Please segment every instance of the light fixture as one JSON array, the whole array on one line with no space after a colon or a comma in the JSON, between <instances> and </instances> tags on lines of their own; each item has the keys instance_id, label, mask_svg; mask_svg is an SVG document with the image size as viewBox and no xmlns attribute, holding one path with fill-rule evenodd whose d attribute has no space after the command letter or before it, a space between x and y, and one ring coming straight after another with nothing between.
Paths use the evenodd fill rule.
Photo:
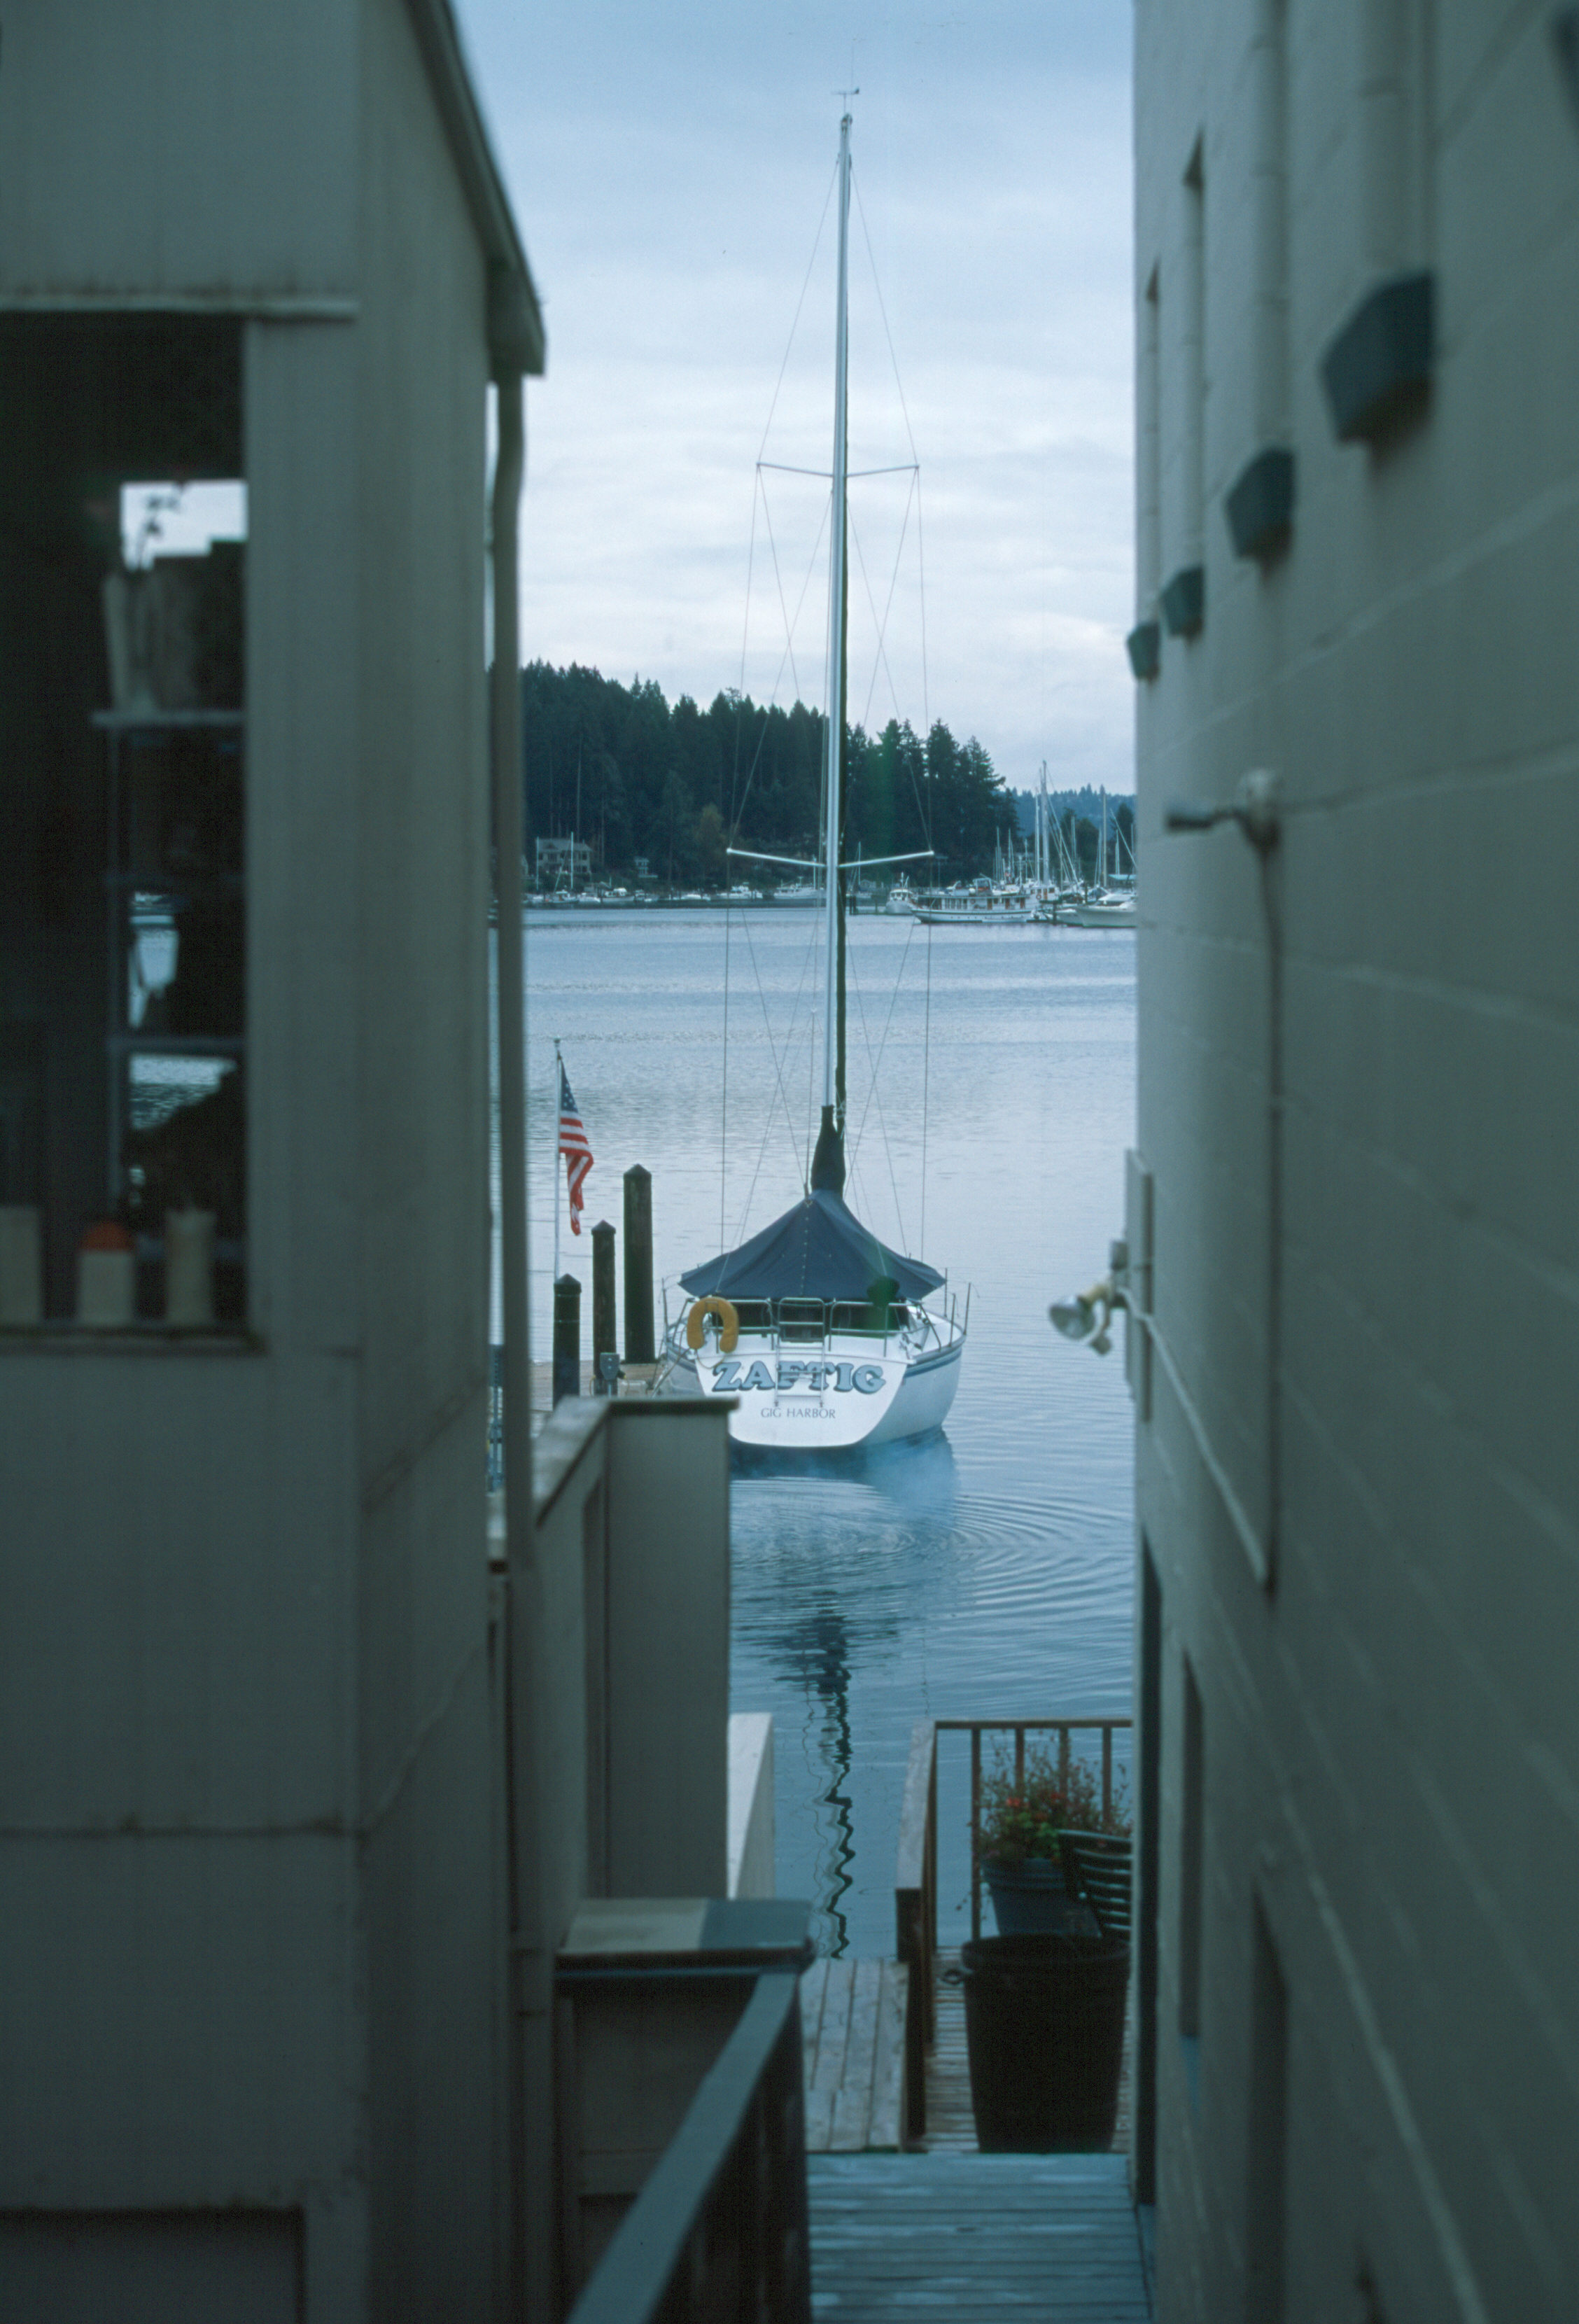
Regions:
<instances>
[{"instance_id":1,"label":"light fixture","mask_svg":"<svg viewBox=\"0 0 1579 2324\"><path fill-rule=\"evenodd\" d=\"M1049 1319L1061 1335L1074 1342L1089 1345L1094 1352L1104 1355L1112 1347L1109 1326L1115 1298L1114 1286L1111 1278L1104 1278L1085 1290L1055 1303L1048 1308Z\"/></svg>"},{"instance_id":2,"label":"light fixture","mask_svg":"<svg viewBox=\"0 0 1579 2324\"><path fill-rule=\"evenodd\" d=\"M1129 1254L1127 1241L1121 1239L1110 1243L1109 1275L1085 1289L1053 1304L1048 1310L1049 1320L1061 1335L1076 1342L1086 1345L1094 1354L1104 1355L1112 1351L1111 1324L1113 1309L1129 1307Z\"/></svg>"}]
</instances>

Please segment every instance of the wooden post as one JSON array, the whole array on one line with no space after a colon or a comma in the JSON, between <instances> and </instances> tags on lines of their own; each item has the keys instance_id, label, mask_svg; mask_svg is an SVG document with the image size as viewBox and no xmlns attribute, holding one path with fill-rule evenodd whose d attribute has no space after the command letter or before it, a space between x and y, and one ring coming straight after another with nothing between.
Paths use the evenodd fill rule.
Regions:
<instances>
[{"instance_id":1,"label":"wooden post","mask_svg":"<svg viewBox=\"0 0 1579 2324\"><path fill-rule=\"evenodd\" d=\"M615 1228L605 1221L594 1225L590 1231L593 1247L593 1355L595 1395L608 1395L614 1393L614 1380L605 1377L602 1357L615 1354L616 1343L614 1268Z\"/></svg>"},{"instance_id":2,"label":"wooden post","mask_svg":"<svg viewBox=\"0 0 1579 2324\"><path fill-rule=\"evenodd\" d=\"M981 1935L981 1868L982 1726L973 1721L970 1729L971 1748L970 1781L971 1794L972 1878L972 1941L978 1941Z\"/></svg>"},{"instance_id":3,"label":"wooden post","mask_svg":"<svg viewBox=\"0 0 1579 2324\"><path fill-rule=\"evenodd\" d=\"M578 1397L580 1392L580 1349L579 1330L581 1287L578 1278L568 1274L558 1278L554 1286L552 1389L554 1405L566 1397Z\"/></svg>"},{"instance_id":4,"label":"wooden post","mask_svg":"<svg viewBox=\"0 0 1579 2324\"><path fill-rule=\"evenodd\" d=\"M623 1173L625 1359L632 1363L652 1363L655 1360L652 1259L651 1183L650 1173L639 1163Z\"/></svg>"}]
</instances>

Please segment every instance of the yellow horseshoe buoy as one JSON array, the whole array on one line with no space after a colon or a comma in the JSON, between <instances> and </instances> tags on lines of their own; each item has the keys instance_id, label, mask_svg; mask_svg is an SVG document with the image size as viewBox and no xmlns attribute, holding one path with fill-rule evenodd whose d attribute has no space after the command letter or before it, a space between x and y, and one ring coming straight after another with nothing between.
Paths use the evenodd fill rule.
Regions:
<instances>
[{"instance_id":1,"label":"yellow horseshoe buoy","mask_svg":"<svg viewBox=\"0 0 1579 2324\"><path fill-rule=\"evenodd\" d=\"M711 1318L718 1324L722 1351L730 1354L738 1343L739 1326L736 1310L728 1299L718 1295L710 1295L696 1300L688 1314L686 1329L687 1344L693 1351L701 1349L706 1323Z\"/></svg>"}]
</instances>

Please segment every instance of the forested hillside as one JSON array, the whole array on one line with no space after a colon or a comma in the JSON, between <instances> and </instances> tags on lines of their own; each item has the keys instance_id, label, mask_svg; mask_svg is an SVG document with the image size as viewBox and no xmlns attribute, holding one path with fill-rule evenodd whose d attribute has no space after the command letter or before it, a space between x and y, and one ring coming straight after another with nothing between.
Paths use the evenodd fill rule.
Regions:
<instances>
[{"instance_id":1,"label":"forested hillside","mask_svg":"<svg viewBox=\"0 0 1579 2324\"><path fill-rule=\"evenodd\" d=\"M575 836L591 844L595 871L628 874L640 856L664 883L724 885L728 876L764 881L794 877L767 865L725 867L727 844L805 858L816 853L820 808L823 717L803 704L766 709L732 692L720 692L706 710L684 695L670 706L656 682L636 679L628 687L580 666L559 670L539 662L522 671L522 750L529 862L535 836ZM912 865L913 876L950 881L992 867L995 839L1016 826L1015 803L1001 784L987 752L973 738L960 744L939 720L923 742L909 725L892 723L878 736L854 728L847 741L844 854L869 857L936 848L936 871Z\"/></svg>"}]
</instances>

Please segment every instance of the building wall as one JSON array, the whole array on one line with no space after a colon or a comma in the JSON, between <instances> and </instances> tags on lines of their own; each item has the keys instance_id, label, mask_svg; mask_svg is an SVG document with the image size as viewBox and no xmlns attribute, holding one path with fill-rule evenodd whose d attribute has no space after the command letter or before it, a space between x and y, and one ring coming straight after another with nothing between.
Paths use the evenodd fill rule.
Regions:
<instances>
[{"instance_id":1,"label":"building wall","mask_svg":"<svg viewBox=\"0 0 1579 2324\"><path fill-rule=\"evenodd\" d=\"M0 296L115 304L131 290L143 300L347 299L355 292L357 261L356 188L358 0L278 0L264 10L199 0L166 0L155 10L125 8L113 0L34 0L7 14L0 87Z\"/></svg>"},{"instance_id":2,"label":"building wall","mask_svg":"<svg viewBox=\"0 0 1579 2324\"><path fill-rule=\"evenodd\" d=\"M249 1338L200 1352L159 1338L112 1352L71 1336L0 1342L0 2295L22 2280L21 2211L299 2213L306 2318L487 2313L494 2298L499 2236L503 1904L494 1868L500 1760L489 1691L485 1478L487 1243L486 790L483 580L486 364L483 262L401 0L279 10L172 5L129 12L87 1L7 16L0 81L0 300L150 305L216 297L253 309L246 326Z\"/></svg>"},{"instance_id":3,"label":"building wall","mask_svg":"<svg viewBox=\"0 0 1579 2324\"><path fill-rule=\"evenodd\" d=\"M1205 629L1164 639L1160 675L1139 692L1139 789L1143 850L1140 1147L1154 1185L1154 1343L1137 1445L1140 1526L1163 1605L1158 2149L1159 2314L1166 2318L1565 2317L1579 2309L1579 2243L1565 2182L1579 2116L1579 2027L1570 1937L1579 1900L1579 1709L1572 1682L1579 1479L1565 1406L1579 1350L1572 1167L1579 1110L1572 919L1579 824L1579 664L1569 636L1579 534L1579 126L1541 5L1453 0L1140 2L1137 11L1137 296L1156 280L1161 543L1152 586L1186 555L1191 428L1199 425ZM1428 407L1377 447L1336 442L1319 374L1321 356L1372 283L1417 265L1435 272L1438 345ZM1268 401L1257 237L1266 230L1257 50L1285 24L1283 405ZM1265 561L1234 556L1222 503L1250 456L1270 440L1293 447L1297 494L1288 548ZM1169 799L1227 800L1251 768L1275 771L1282 822L1268 879L1239 830L1167 835ZM1193 199L1204 256L1204 359L1194 374L1181 337ZM1198 1890L1186 1735L1192 1683L1200 1714ZM1281 1155L1271 1110L1275 1002L1282 1038Z\"/></svg>"},{"instance_id":4,"label":"building wall","mask_svg":"<svg viewBox=\"0 0 1579 2324\"><path fill-rule=\"evenodd\" d=\"M489 1251L487 910L490 876L483 586L487 371L484 264L402 0L365 0L362 17L356 478L360 730L356 763L361 1484L362 1821L368 1888L374 2265L369 2304L382 2317L479 2314L488 2300L502 2161L490 2149L502 2057L495 2006L504 1898L489 1860L493 1785L486 1654L485 1476Z\"/></svg>"}]
</instances>

